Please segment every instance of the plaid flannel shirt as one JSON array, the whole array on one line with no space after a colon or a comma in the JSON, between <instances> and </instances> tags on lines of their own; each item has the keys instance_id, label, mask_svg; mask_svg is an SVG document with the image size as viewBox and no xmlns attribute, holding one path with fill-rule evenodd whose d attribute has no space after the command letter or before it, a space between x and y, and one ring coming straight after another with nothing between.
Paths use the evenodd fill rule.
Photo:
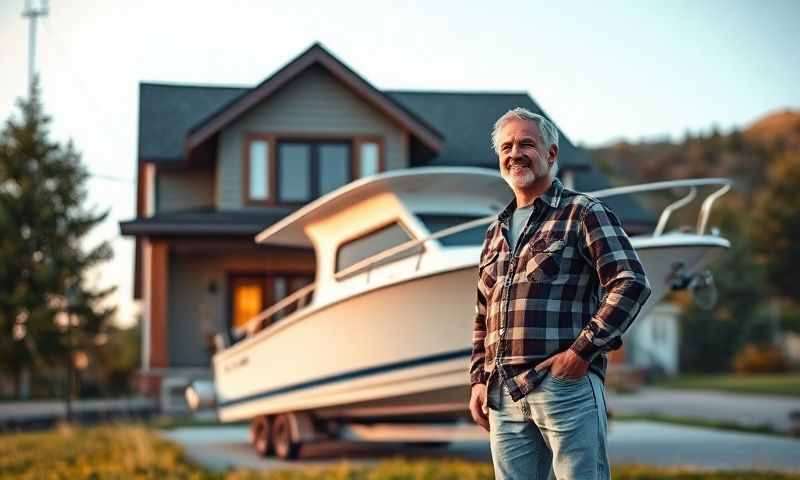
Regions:
<instances>
[{"instance_id":1,"label":"plaid flannel shirt","mask_svg":"<svg viewBox=\"0 0 800 480\"><path fill-rule=\"evenodd\" d=\"M515 401L535 389L548 371L536 372L534 367L543 360L569 348L590 363L590 369L604 378L607 365L606 352L621 347L621 335L626 331L649 296L651 290L642 265L618 219L603 203L592 197L566 188L556 177L548 190L535 200L533 211L512 253L507 240L510 220L516 205L514 199L488 228L480 259L470 374L472 383L488 383L497 374Z\"/></svg>"}]
</instances>

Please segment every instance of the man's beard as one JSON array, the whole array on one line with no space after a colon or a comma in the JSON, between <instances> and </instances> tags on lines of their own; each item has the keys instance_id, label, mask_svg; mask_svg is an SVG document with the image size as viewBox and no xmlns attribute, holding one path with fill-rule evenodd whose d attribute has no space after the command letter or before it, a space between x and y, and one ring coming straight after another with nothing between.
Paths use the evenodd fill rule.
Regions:
<instances>
[{"instance_id":1,"label":"man's beard","mask_svg":"<svg viewBox=\"0 0 800 480\"><path fill-rule=\"evenodd\" d=\"M513 190L529 187L539 178L534 172L530 165L522 168L522 172L519 174L513 174L512 172L514 168L513 166L505 171L501 172L501 176ZM540 176L542 177L547 174Z\"/></svg>"}]
</instances>

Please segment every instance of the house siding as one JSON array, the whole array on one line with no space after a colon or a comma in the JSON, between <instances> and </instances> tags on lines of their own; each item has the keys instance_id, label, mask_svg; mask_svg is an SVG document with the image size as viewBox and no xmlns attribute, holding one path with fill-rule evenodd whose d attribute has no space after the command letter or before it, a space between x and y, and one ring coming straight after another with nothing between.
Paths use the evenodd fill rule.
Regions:
<instances>
[{"instance_id":1,"label":"house siding","mask_svg":"<svg viewBox=\"0 0 800 480\"><path fill-rule=\"evenodd\" d=\"M380 137L384 143L385 167L389 170L409 167L408 144L405 131L347 88L321 67L314 65L271 96L261 105L253 109L221 132L219 141L216 186L219 209L246 209L242 202L242 154L245 135L249 133L265 133L297 135L362 135Z\"/></svg>"},{"instance_id":2,"label":"house siding","mask_svg":"<svg viewBox=\"0 0 800 480\"><path fill-rule=\"evenodd\" d=\"M156 213L160 213L202 207L209 207L215 205L214 180L214 170L209 167L203 169L181 170L159 170L156 179L157 186L156 201Z\"/></svg>"},{"instance_id":3,"label":"house siding","mask_svg":"<svg viewBox=\"0 0 800 480\"><path fill-rule=\"evenodd\" d=\"M207 345L215 333L228 331L228 273L255 272L294 272L311 273L314 269L313 254L309 252L283 252L279 254L254 251L252 247L241 247L239 252L231 252L227 246L225 254L210 254L207 250L199 254L195 252L170 253L169 265L168 326L167 336L170 367L209 367L211 358ZM210 292L208 286L212 283L216 285L216 292Z\"/></svg>"}]
</instances>

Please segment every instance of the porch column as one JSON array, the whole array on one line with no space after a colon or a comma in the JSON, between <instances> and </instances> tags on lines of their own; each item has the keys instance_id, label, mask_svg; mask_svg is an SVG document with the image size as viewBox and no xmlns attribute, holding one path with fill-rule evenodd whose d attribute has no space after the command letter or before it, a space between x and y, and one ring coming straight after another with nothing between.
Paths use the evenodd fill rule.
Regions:
<instances>
[{"instance_id":1,"label":"porch column","mask_svg":"<svg viewBox=\"0 0 800 480\"><path fill-rule=\"evenodd\" d=\"M168 244L163 241L150 241L150 254L148 259L149 281L146 286L148 302L148 327L147 337L149 341L148 364L150 369L168 368L169 360L167 346L167 339L168 331L167 324L168 278L168 265L169 251Z\"/></svg>"}]
</instances>

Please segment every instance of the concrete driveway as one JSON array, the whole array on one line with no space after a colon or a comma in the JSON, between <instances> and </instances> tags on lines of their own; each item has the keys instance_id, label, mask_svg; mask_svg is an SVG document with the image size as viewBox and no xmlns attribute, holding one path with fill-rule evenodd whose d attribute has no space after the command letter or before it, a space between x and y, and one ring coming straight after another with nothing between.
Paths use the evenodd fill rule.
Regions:
<instances>
[{"instance_id":1,"label":"concrete driveway","mask_svg":"<svg viewBox=\"0 0 800 480\"><path fill-rule=\"evenodd\" d=\"M687 465L705 468L795 470L800 472L800 439L795 439L635 421L613 422L608 438L612 464L629 463L666 466ZM164 436L184 446L189 456L212 469L224 469L229 467L271 470L333 465L345 460L354 465L371 465L380 460L397 456L412 458L448 457L491 462L488 440L455 442L446 448L427 448L397 444L375 444L344 442L329 442L322 444L304 446L299 461L286 462L272 458L261 458L248 445L248 428L239 426L222 427L189 427L163 432Z\"/></svg>"}]
</instances>

